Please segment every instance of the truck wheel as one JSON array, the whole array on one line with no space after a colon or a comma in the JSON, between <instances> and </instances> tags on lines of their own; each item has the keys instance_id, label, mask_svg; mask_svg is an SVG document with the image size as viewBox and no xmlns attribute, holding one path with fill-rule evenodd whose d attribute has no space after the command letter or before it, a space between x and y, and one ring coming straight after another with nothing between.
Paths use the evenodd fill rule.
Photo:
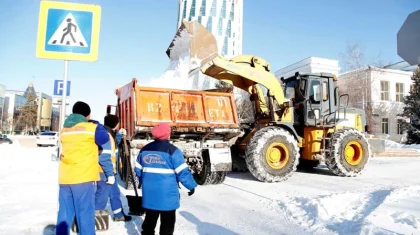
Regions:
<instances>
[{"instance_id":1,"label":"truck wheel","mask_svg":"<svg viewBox=\"0 0 420 235\"><path fill-rule=\"evenodd\" d=\"M223 183L226 177L227 173L226 171L211 171L211 167L208 156L203 156L204 164L203 162L203 167L202 171L198 174L196 173L193 175L196 182L200 185L220 184Z\"/></svg>"},{"instance_id":2,"label":"truck wheel","mask_svg":"<svg viewBox=\"0 0 420 235\"><path fill-rule=\"evenodd\" d=\"M365 136L359 131L355 129L346 129L337 130L333 135L333 139L328 146L332 150L326 156L325 162L328 168L336 175L340 176L353 177L361 174L365 167L367 165L371 155L371 151L369 143Z\"/></svg>"},{"instance_id":3,"label":"truck wheel","mask_svg":"<svg viewBox=\"0 0 420 235\"><path fill-rule=\"evenodd\" d=\"M292 173L296 171L299 160L299 150L297 140L289 132L281 128L273 126L265 127L257 131L251 139L247 146L246 153L246 162L249 170L254 177L263 182L278 182L286 180Z\"/></svg>"}]
</instances>

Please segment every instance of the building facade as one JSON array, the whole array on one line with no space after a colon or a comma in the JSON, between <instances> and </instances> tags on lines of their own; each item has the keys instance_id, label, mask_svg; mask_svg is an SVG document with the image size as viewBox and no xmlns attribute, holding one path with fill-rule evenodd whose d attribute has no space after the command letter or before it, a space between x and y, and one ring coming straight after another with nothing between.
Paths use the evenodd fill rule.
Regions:
<instances>
[{"instance_id":1,"label":"building facade","mask_svg":"<svg viewBox=\"0 0 420 235\"><path fill-rule=\"evenodd\" d=\"M17 125L17 122L22 108L25 104L26 103L26 99L27 98L22 95L17 94L6 91L4 103L3 127L2 132L5 133L12 134L13 132L18 133L22 132L25 126L21 125Z\"/></svg>"},{"instance_id":2,"label":"building facade","mask_svg":"<svg viewBox=\"0 0 420 235\"><path fill-rule=\"evenodd\" d=\"M34 87L32 83L30 83L25 91L11 90L6 90L5 106L7 106L7 114L7 118L6 118L8 126L7 129L8 132L14 132L19 133L23 131L23 127L16 125L20 112L21 108L26 104L28 95L32 95L36 97L35 102L37 109L37 115L36 124L34 128L39 131L47 130L51 130L52 108L52 97L42 92L36 92Z\"/></svg>"},{"instance_id":3,"label":"building facade","mask_svg":"<svg viewBox=\"0 0 420 235\"><path fill-rule=\"evenodd\" d=\"M404 140L404 134L402 130L401 125L406 119L397 115L402 113L404 105L403 101L405 96L409 95L412 83L411 78L414 72L410 71L404 71L397 69L387 69L368 66L360 69L340 74L337 79L337 84L341 93L346 93L350 95L349 105L365 110L368 124L370 125L372 134L380 138L388 139L399 142Z\"/></svg>"},{"instance_id":4,"label":"building facade","mask_svg":"<svg viewBox=\"0 0 420 235\"><path fill-rule=\"evenodd\" d=\"M243 15L243 0L179 0L179 6L177 27L178 29L183 21L192 21L196 20L204 26L215 36L219 52L223 57L230 58L242 54L242 37ZM218 81L199 72L194 75L193 89L210 89L214 88Z\"/></svg>"}]
</instances>

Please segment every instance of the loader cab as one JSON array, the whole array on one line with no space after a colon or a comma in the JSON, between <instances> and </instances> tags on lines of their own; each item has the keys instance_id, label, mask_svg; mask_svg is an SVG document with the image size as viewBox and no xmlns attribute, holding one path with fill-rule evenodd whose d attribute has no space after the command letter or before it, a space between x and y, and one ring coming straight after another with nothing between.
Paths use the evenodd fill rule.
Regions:
<instances>
[{"instance_id":1,"label":"loader cab","mask_svg":"<svg viewBox=\"0 0 420 235\"><path fill-rule=\"evenodd\" d=\"M334 78L332 74L325 73L309 74L301 74L297 73L293 76L283 80L284 84L284 89L285 99L292 100L295 110L295 125L303 124L306 126L315 126L328 123L334 118L334 113L337 107L336 96L337 98L337 89L334 89Z\"/></svg>"}]
</instances>

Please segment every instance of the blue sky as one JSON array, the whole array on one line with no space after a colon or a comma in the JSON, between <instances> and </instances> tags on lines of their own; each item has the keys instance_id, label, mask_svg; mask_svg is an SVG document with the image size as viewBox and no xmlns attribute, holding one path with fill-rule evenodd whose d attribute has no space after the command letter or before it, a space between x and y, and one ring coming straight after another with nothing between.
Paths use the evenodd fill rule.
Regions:
<instances>
[{"instance_id":1,"label":"blue sky","mask_svg":"<svg viewBox=\"0 0 420 235\"><path fill-rule=\"evenodd\" d=\"M271 62L273 71L310 56L340 59L339 54L345 51L347 43L358 42L363 48L367 59L373 59L379 55L381 59L387 62L397 62L402 60L397 54L396 35L408 14L420 8L420 0L372 0L368 1L358 0L347 1L341 0L295 0L291 1L281 0L244 0L243 39L243 53L257 55ZM134 77L140 80L146 80L161 75L168 66L168 59L165 52L175 32L178 6L176 0L74 0L70 2L102 5L102 13L98 61L94 63L84 62L70 62L68 79L72 81L71 105L78 100L82 100L90 104L92 109L92 118L102 121L105 113L106 105L116 103L114 89L131 81ZM52 95L54 79L62 79L64 61L37 59L35 53L39 6L40 0L15 0L11 1L0 1L0 84L6 85L7 89L24 90L29 82L33 82L37 91L42 91ZM71 113L71 106L67 110Z\"/></svg>"}]
</instances>

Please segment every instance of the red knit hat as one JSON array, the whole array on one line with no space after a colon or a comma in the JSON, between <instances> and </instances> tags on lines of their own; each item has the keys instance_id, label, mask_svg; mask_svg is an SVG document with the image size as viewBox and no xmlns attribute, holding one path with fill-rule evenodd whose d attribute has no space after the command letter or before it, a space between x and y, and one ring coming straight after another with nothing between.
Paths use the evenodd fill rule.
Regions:
<instances>
[{"instance_id":1,"label":"red knit hat","mask_svg":"<svg viewBox=\"0 0 420 235\"><path fill-rule=\"evenodd\" d=\"M161 140L167 140L170 138L171 130L171 129L168 123L160 123L153 127L152 132L152 136L153 134L154 139Z\"/></svg>"}]
</instances>

